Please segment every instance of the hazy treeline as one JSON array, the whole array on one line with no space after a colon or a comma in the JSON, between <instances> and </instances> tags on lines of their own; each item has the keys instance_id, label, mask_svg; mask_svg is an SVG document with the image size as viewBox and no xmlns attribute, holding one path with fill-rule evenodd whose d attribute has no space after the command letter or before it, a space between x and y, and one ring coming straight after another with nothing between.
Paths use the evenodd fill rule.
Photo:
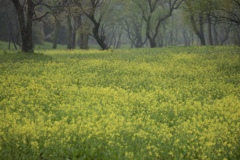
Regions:
<instances>
[{"instance_id":1,"label":"hazy treeline","mask_svg":"<svg viewBox=\"0 0 240 160\"><path fill-rule=\"evenodd\" d=\"M7 41L14 44L15 49L21 46L23 51L33 50L34 44L40 44L45 41L52 42L54 50L58 44L65 44L68 49L73 49L79 47L86 50L91 45L99 45L102 49L115 48L119 48L124 46L140 48L141 47L158 47L178 45L186 46L195 45L224 45L229 44L240 45L240 0L145 0L9 0L11 1L0 0L0 40Z\"/></svg>"}]
</instances>

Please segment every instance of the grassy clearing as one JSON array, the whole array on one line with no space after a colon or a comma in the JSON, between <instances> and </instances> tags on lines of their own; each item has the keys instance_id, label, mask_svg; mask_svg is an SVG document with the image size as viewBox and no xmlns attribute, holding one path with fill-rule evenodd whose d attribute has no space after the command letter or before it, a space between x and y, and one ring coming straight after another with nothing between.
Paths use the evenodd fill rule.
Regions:
<instances>
[{"instance_id":1,"label":"grassy clearing","mask_svg":"<svg viewBox=\"0 0 240 160\"><path fill-rule=\"evenodd\" d=\"M179 47L178 48L117 50L109 51L89 50L85 51L75 50L71 51L61 50L37 50L35 54L29 55L20 54L13 51L0 51L0 159L146 159L239 159L240 141L240 61L239 47L193 47L189 48Z\"/></svg>"},{"instance_id":2,"label":"grassy clearing","mask_svg":"<svg viewBox=\"0 0 240 160\"><path fill-rule=\"evenodd\" d=\"M52 43L46 42L42 43L44 44L39 44L35 45L34 49L37 50L43 50L52 49ZM9 42L1 41L0 42L0 50L5 50L5 51L9 50ZM66 45L62 45L58 44L57 47L59 49L66 49L67 47ZM15 50L13 43L10 43L10 50ZM21 47L17 46L18 49L21 49L19 48Z\"/></svg>"}]
</instances>

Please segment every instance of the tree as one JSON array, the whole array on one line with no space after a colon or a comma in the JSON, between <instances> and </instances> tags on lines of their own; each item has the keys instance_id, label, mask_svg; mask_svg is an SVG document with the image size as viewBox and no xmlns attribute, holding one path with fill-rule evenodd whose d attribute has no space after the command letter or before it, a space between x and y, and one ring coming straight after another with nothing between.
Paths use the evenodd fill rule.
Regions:
<instances>
[{"instance_id":1,"label":"tree","mask_svg":"<svg viewBox=\"0 0 240 160\"><path fill-rule=\"evenodd\" d=\"M0 0L1 7L0 8L0 29L1 27L0 34L0 39L4 41L8 41L9 42L8 49L10 49L11 45L11 41L13 44L15 49L17 49L17 41L16 37L18 28L17 18L15 9L12 3L8 1Z\"/></svg>"},{"instance_id":2,"label":"tree","mask_svg":"<svg viewBox=\"0 0 240 160\"><path fill-rule=\"evenodd\" d=\"M101 26L101 31L103 31L105 32L106 42L107 46L115 48L119 48L120 47L122 42L123 32L124 25L123 18L126 15L124 14L126 10L125 9L126 5L124 1L115 0L111 2L111 3L107 10L102 22L103 22Z\"/></svg>"},{"instance_id":3,"label":"tree","mask_svg":"<svg viewBox=\"0 0 240 160\"><path fill-rule=\"evenodd\" d=\"M185 2L185 6L184 11L185 11L185 15L190 22L191 27L194 32L198 37L200 39L201 45L206 45L206 42L204 32L204 24L205 16L204 11L205 11L202 6L204 6L201 4L203 4L201 0L194 1L194 2L190 0L186 0Z\"/></svg>"},{"instance_id":4,"label":"tree","mask_svg":"<svg viewBox=\"0 0 240 160\"><path fill-rule=\"evenodd\" d=\"M158 36L160 27L163 22L167 19L172 16L174 10L178 8L184 1L185 0L133 0L139 8L141 10L141 14L146 24L146 36L150 44L151 49L152 48L157 47L156 38Z\"/></svg>"},{"instance_id":5,"label":"tree","mask_svg":"<svg viewBox=\"0 0 240 160\"><path fill-rule=\"evenodd\" d=\"M124 29L127 35L127 38L130 40L131 46L132 47L140 48L143 47L147 40L148 39L144 36L146 35L144 31L145 30L145 26L144 21L141 14L138 13L142 11L137 7L135 7L136 4L130 1L128 1L125 5L124 9L125 8L123 17L122 17L124 25Z\"/></svg>"},{"instance_id":6,"label":"tree","mask_svg":"<svg viewBox=\"0 0 240 160\"><path fill-rule=\"evenodd\" d=\"M199 13L196 16L192 15L190 15L190 20L192 28L195 33L199 38L201 42L201 45L206 45L206 42L204 32L204 18L203 14Z\"/></svg>"},{"instance_id":7,"label":"tree","mask_svg":"<svg viewBox=\"0 0 240 160\"><path fill-rule=\"evenodd\" d=\"M215 12L217 13L213 15L211 15L221 21L220 22L220 23L224 23L231 26L224 30L227 32L227 36L226 37L228 38L229 29L228 28L230 27L232 29L233 33L232 39L235 41L233 43L237 45L240 45L240 8L240 1L238 0L220 0L219 3L219 4ZM225 38L222 39L225 40Z\"/></svg>"},{"instance_id":8,"label":"tree","mask_svg":"<svg viewBox=\"0 0 240 160\"><path fill-rule=\"evenodd\" d=\"M53 10L51 11L52 8L57 8L60 6L54 6L54 0L50 1L50 0L11 0L15 7L17 12L18 19L20 31L22 42L21 40L22 45L21 43L22 52L33 52L34 45L33 44L33 22L36 21L40 21L47 15L51 13L52 14L54 14ZM40 7L43 7L47 9L42 12L40 12L38 13L36 9ZM40 13L41 15L38 14Z\"/></svg>"},{"instance_id":9,"label":"tree","mask_svg":"<svg viewBox=\"0 0 240 160\"><path fill-rule=\"evenodd\" d=\"M18 18L20 29L22 40L22 51L25 52L33 52L33 48L32 31L32 24L34 12L35 5L32 0L27 0L26 5L25 3L21 4L22 3L18 0L12 0L12 2L13 2L18 14ZM27 11L26 18L24 12L24 11L25 6Z\"/></svg>"},{"instance_id":10,"label":"tree","mask_svg":"<svg viewBox=\"0 0 240 160\"><path fill-rule=\"evenodd\" d=\"M105 35L105 31L103 29L100 33L101 28L101 24L106 11L110 5L111 1L112 0L92 0L84 1L84 2L80 0L75 0L75 1L81 9L84 14L85 15L90 19L93 25L92 34L95 39L101 48L104 50L108 49L109 47L105 42L106 39Z\"/></svg>"},{"instance_id":11,"label":"tree","mask_svg":"<svg viewBox=\"0 0 240 160\"><path fill-rule=\"evenodd\" d=\"M87 17L83 14L81 14L83 13L79 14L78 19L78 23L79 27L77 31L77 41L80 48L81 49L88 49L89 47L89 35L91 32L91 27L92 27L91 23Z\"/></svg>"},{"instance_id":12,"label":"tree","mask_svg":"<svg viewBox=\"0 0 240 160\"><path fill-rule=\"evenodd\" d=\"M218 2L219 4L216 10L218 11L217 13L219 14L215 15L213 16L216 16L222 19L222 21L228 22L232 22L236 25L240 25L240 1L238 0L221 0Z\"/></svg>"},{"instance_id":13,"label":"tree","mask_svg":"<svg viewBox=\"0 0 240 160\"><path fill-rule=\"evenodd\" d=\"M58 39L59 35L60 28L61 26L61 22L63 21L64 5L64 1L62 0L58 1L53 1L53 5L58 7L50 7L50 8L52 12L53 17L52 18L51 16L49 21L54 21L54 27L52 39L52 44L53 42L52 48L55 49L57 48Z\"/></svg>"},{"instance_id":14,"label":"tree","mask_svg":"<svg viewBox=\"0 0 240 160\"><path fill-rule=\"evenodd\" d=\"M52 49L56 49L57 47L57 43L59 32L60 27L60 23L58 19L56 17L55 20L54 29L53 33L52 48Z\"/></svg>"},{"instance_id":15,"label":"tree","mask_svg":"<svg viewBox=\"0 0 240 160\"><path fill-rule=\"evenodd\" d=\"M196 0L194 1L190 0L186 0L184 9L185 13L185 17L190 20L190 24L191 24L193 30L200 40L201 41L201 45L207 45L207 39L210 45L218 44L222 44L228 39L238 38L237 34L235 34L231 37L229 36L231 31L232 33L235 29L236 33L239 33L240 16L240 1L238 0ZM221 32L221 34L219 33L217 32ZM240 41L240 36L239 39Z\"/></svg>"},{"instance_id":16,"label":"tree","mask_svg":"<svg viewBox=\"0 0 240 160\"><path fill-rule=\"evenodd\" d=\"M19 0L11 0L13 3L17 11L19 25L21 36L22 42L21 46L22 50L22 52L33 52L34 44L33 46L32 28L33 21L42 19L44 16L48 14L48 12L38 17L37 16L35 10L39 5L44 5L43 0L39 0L35 2L36 1L30 0L23 1Z\"/></svg>"},{"instance_id":17,"label":"tree","mask_svg":"<svg viewBox=\"0 0 240 160\"><path fill-rule=\"evenodd\" d=\"M67 15L67 19L68 33L68 38L67 38L68 40L67 49L74 49L75 47L75 43L74 45L75 40L74 39L73 26L72 22L73 16L72 8L74 5L74 4L71 0L67 1L69 0L66 0L65 3Z\"/></svg>"}]
</instances>

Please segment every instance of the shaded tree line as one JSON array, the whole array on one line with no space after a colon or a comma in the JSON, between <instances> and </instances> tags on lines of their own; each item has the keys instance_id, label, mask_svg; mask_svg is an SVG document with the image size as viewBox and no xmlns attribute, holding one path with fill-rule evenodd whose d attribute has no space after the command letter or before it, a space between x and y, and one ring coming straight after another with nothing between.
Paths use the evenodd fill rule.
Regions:
<instances>
[{"instance_id":1,"label":"shaded tree line","mask_svg":"<svg viewBox=\"0 0 240 160\"><path fill-rule=\"evenodd\" d=\"M1 27L0 36L1 40L8 41L10 46L11 42L15 48L21 47L23 52L32 52L34 49L34 44L40 44L47 41L52 43L52 48L56 49L58 44L66 44L66 48L70 49L74 49L78 46L82 49L88 49L91 44L98 45L101 49L118 48L125 46L140 48L141 47L159 47L177 45L182 45L186 46L193 45L218 45L231 44L240 45L240 0L197 0L193 1L189 0L98 0L54 0L50 1L46 0L12 0L8 1L0 0L0 15Z\"/></svg>"}]
</instances>

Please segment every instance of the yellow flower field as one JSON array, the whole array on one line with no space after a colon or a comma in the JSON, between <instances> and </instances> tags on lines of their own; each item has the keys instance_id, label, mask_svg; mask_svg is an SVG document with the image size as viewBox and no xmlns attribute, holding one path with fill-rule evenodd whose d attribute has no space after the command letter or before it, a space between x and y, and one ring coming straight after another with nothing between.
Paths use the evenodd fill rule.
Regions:
<instances>
[{"instance_id":1,"label":"yellow flower field","mask_svg":"<svg viewBox=\"0 0 240 160\"><path fill-rule=\"evenodd\" d=\"M40 54L26 55L21 55L12 51L0 52L0 159L4 160L19 159L64 159L146 159L163 160L167 159L232 160L240 160L240 47L194 47L188 48L178 47L176 48L152 49L138 49L103 51L95 50L75 50L71 51L63 50L39 50Z\"/></svg>"}]
</instances>

